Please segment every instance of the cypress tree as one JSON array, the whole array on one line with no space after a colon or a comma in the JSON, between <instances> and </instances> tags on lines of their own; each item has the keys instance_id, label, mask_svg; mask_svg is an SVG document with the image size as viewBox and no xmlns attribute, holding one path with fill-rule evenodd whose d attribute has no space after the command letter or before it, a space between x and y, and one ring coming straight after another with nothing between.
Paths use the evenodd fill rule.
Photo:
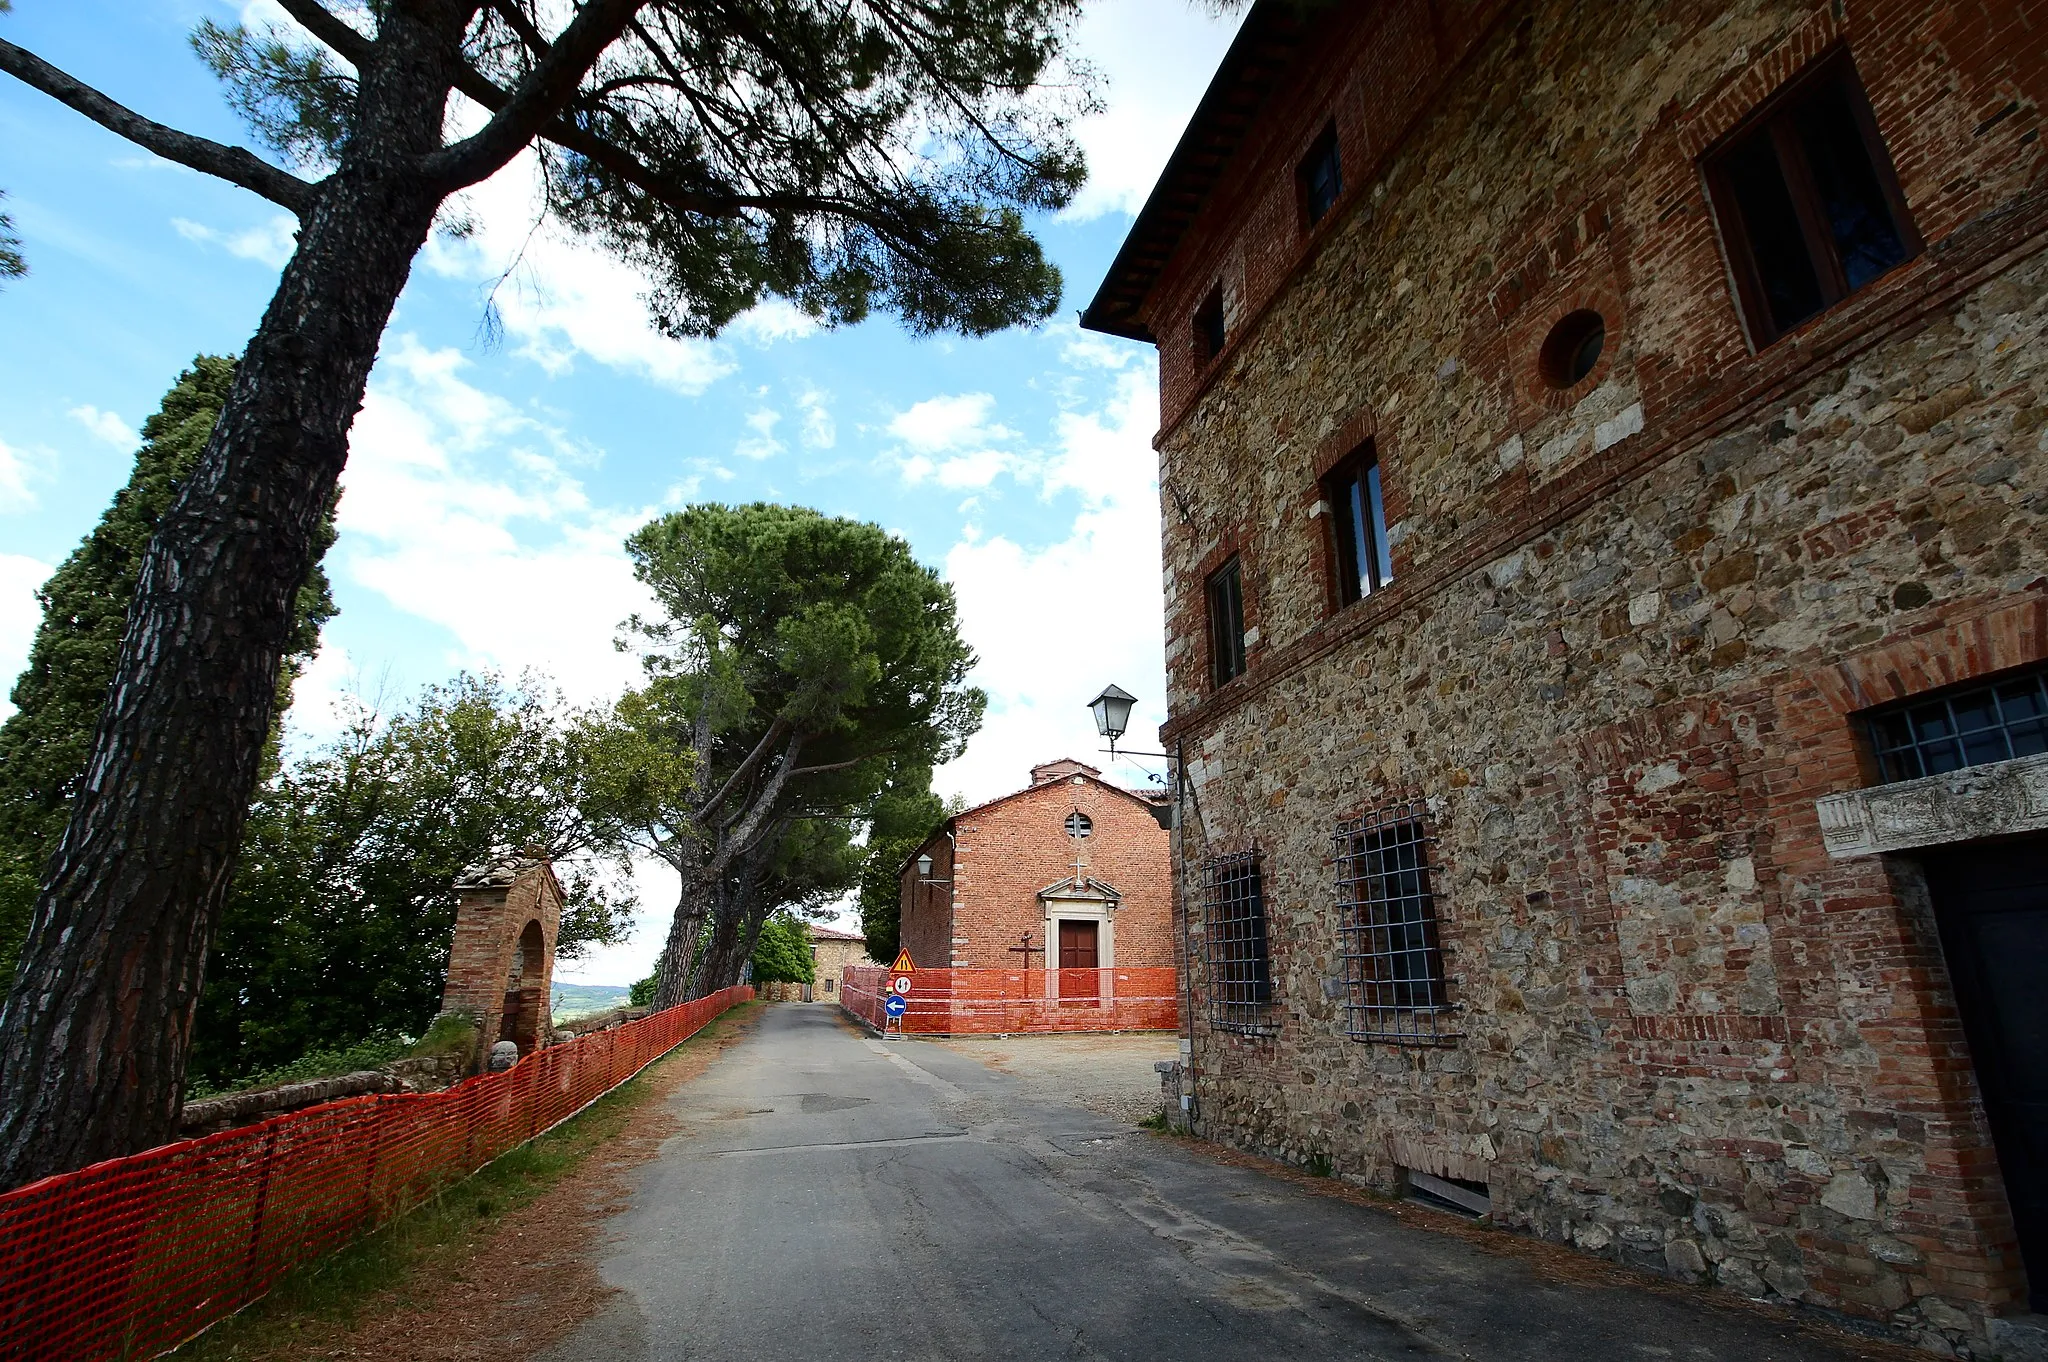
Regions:
<instances>
[{"instance_id":1,"label":"cypress tree","mask_svg":"<svg viewBox=\"0 0 2048 1362\"><path fill-rule=\"evenodd\" d=\"M121 647L129 606L151 534L202 450L227 397L237 362L230 357L198 356L166 395L159 410L145 422L132 473L98 523L38 592L44 613L23 672L10 695L17 709L0 727L0 980L12 980L43 865L61 837L81 782ZM282 716L291 683L318 649L320 626L336 612L319 558L334 537L331 509L309 573L298 594L296 627L280 680L278 715Z\"/></svg>"}]
</instances>

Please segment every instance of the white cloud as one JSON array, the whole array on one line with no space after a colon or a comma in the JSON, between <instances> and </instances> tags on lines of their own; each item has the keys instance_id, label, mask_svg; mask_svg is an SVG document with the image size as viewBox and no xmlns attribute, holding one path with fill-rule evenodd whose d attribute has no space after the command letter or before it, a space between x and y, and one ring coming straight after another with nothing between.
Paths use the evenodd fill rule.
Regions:
<instances>
[{"instance_id":1,"label":"white cloud","mask_svg":"<svg viewBox=\"0 0 2048 1362\"><path fill-rule=\"evenodd\" d=\"M138 432L114 412L101 410L88 404L69 409L68 414L100 440L122 450L132 450L138 442Z\"/></svg>"},{"instance_id":2,"label":"white cloud","mask_svg":"<svg viewBox=\"0 0 2048 1362\"><path fill-rule=\"evenodd\" d=\"M41 621L41 608L35 593L55 569L39 561L22 555L0 553L0 721L14 713L14 706L7 697L25 666L35 631Z\"/></svg>"},{"instance_id":3,"label":"white cloud","mask_svg":"<svg viewBox=\"0 0 2048 1362\"><path fill-rule=\"evenodd\" d=\"M800 437L805 447L814 450L833 449L837 438L836 426L828 405L829 399L827 394L814 387L806 387L797 394L796 401L803 418L800 430Z\"/></svg>"},{"instance_id":4,"label":"white cloud","mask_svg":"<svg viewBox=\"0 0 2048 1362\"><path fill-rule=\"evenodd\" d=\"M995 405L995 398L986 392L929 398L898 414L889 421L888 431L916 453L928 454L1010 438L1014 432L989 421Z\"/></svg>"},{"instance_id":5,"label":"white cloud","mask_svg":"<svg viewBox=\"0 0 2048 1362\"><path fill-rule=\"evenodd\" d=\"M353 430L340 514L342 571L402 610L446 627L460 645L449 665L544 670L575 699L608 698L639 675L635 662L612 647L617 625L630 613L648 608L648 595L633 578L620 542L649 512L595 507L569 469L595 457L564 434L462 379L467 362L453 350L427 350L409 333L385 348Z\"/></svg>"},{"instance_id":6,"label":"white cloud","mask_svg":"<svg viewBox=\"0 0 2048 1362\"><path fill-rule=\"evenodd\" d=\"M991 696L987 720L966 754L938 773L939 789L979 801L1023 786L1032 764L1065 755L1105 766L1085 703L1106 683L1114 681L1142 698L1127 741L1135 748L1154 747L1153 727L1164 718L1163 618L1155 464L1150 439L1157 422L1156 389L1149 363L1118 376L1110 402L1102 408L1065 414L1058 420L1056 446L1040 463L1046 495L1072 490L1083 505L1063 539L1039 548L1026 547L1005 534L966 533L945 558L945 573L959 596L963 632L979 657L973 680ZM1124 765L1109 773L1134 786L1145 782L1143 766Z\"/></svg>"},{"instance_id":7,"label":"white cloud","mask_svg":"<svg viewBox=\"0 0 2048 1362\"><path fill-rule=\"evenodd\" d=\"M278 268L283 266L296 248L297 220L289 215L280 213L259 226L236 232L224 232L181 217L172 219L171 224L180 236L197 243L219 246L235 256Z\"/></svg>"},{"instance_id":8,"label":"white cloud","mask_svg":"<svg viewBox=\"0 0 2048 1362\"><path fill-rule=\"evenodd\" d=\"M729 328L732 334L759 346L766 346L780 341L806 338L822 329L821 323L785 299L769 297L736 319Z\"/></svg>"},{"instance_id":9,"label":"white cloud","mask_svg":"<svg viewBox=\"0 0 2048 1362\"><path fill-rule=\"evenodd\" d=\"M783 452L785 447L774 435L775 428L781 419L780 413L772 409L763 408L750 413L744 421L751 433L735 445L735 454L753 460L765 460Z\"/></svg>"},{"instance_id":10,"label":"white cloud","mask_svg":"<svg viewBox=\"0 0 2048 1362\"><path fill-rule=\"evenodd\" d=\"M39 503L30 483L31 477L37 470L33 469L26 454L0 441L0 515L30 510Z\"/></svg>"},{"instance_id":11,"label":"white cloud","mask_svg":"<svg viewBox=\"0 0 2048 1362\"><path fill-rule=\"evenodd\" d=\"M1084 220L1110 213L1135 214L1148 195L1241 22L1242 14L1217 19L1203 15L1191 0L1122 0L1089 6L1076 32L1077 52L1106 77L1105 110L1082 121L1076 130L1089 164L1089 180L1067 212Z\"/></svg>"},{"instance_id":12,"label":"white cloud","mask_svg":"<svg viewBox=\"0 0 2048 1362\"><path fill-rule=\"evenodd\" d=\"M637 270L556 224L540 222L535 161L530 151L463 197L461 205L477 226L473 234L463 239L432 238L422 257L427 268L443 276L470 281L489 294L505 334L517 343L517 352L556 375L572 370L579 356L646 379L683 395L698 395L737 367L724 347L706 340L669 338L658 331L644 297L645 280ZM758 324L756 339L775 333L793 334L789 322L764 319Z\"/></svg>"}]
</instances>

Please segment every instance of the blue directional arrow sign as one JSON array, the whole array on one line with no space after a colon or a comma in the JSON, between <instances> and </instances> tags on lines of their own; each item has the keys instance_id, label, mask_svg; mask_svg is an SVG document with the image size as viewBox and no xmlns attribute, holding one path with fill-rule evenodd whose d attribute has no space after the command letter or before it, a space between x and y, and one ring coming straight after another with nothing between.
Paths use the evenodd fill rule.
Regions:
<instances>
[{"instance_id":1,"label":"blue directional arrow sign","mask_svg":"<svg viewBox=\"0 0 2048 1362\"><path fill-rule=\"evenodd\" d=\"M908 1010L908 1001L902 995L892 994L884 1001L884 1009L889 1017L902 1017Z\"/></svg>"}]
</instances>

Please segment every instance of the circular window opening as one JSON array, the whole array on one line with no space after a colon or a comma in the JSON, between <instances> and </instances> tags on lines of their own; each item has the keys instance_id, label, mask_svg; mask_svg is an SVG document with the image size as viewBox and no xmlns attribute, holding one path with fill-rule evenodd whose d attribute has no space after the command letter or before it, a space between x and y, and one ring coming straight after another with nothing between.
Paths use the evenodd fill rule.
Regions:
<instances>
[{"instance_id":1,"label":"circular window opening","mask_svg":"<svg viewBox=\"0 0 2048 1362\"><path fill-rule=\"evenodd\" d=\"M1075 810L1065 821L1065 827L1068 835L1075 837L1086 837L1092 835L1092 820L1085 814Z\"/></svg>"},{"instance_id":2,"label":"circular window opening","mask_svg":"<svg viewBox=\"0 0 2048 1362\"><path fill-rule=\"evenodd\" d=\"M1555 389L1569 389L1591 374L1603 351L1606 333L1604 318L1591 309L1580 309L1570 313L1556 323L1544 340L1539 356L1539 371L1546 384Z\"/></svg>"}]
</instances>

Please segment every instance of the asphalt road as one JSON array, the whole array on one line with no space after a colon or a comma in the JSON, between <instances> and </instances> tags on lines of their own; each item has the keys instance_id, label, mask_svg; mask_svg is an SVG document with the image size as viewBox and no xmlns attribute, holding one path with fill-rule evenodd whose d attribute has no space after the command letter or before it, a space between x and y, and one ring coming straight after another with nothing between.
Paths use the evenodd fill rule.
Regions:
<instances>
[{"instance_id":1,"label":"asphalt road","mask_svg":"<svg viewBox=\"0 0 2048 1362\"><path fill-rule=\"evenodd\" d=\"M837 1359L1369 1359L1462 1358L1530 1362L1657 1358L1699 1362L1839 1362L1869 1353L1800 1334L1770 1317L1711 1306L1687 1295L1553 1281L1526 1263L1246 1169L1219 1165L1178 1144L1056 1099L938 1044L868 1040L826 1006L770 1006L750 1035L673 1099L684 1128L640 1174L629 1208L613 1220L601 1272L622 1294L545 1356L545 1362Z\"/></svg>"}]
</instances>

